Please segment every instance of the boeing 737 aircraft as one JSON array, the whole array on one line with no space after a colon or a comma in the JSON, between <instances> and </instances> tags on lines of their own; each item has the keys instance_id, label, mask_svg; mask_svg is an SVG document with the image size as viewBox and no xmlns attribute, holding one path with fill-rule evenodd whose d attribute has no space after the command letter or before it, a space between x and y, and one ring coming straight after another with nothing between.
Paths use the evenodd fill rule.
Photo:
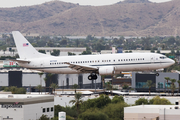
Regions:
<instances>
[{"instance_id":1,"label":"boeing 737 aircraft","mask_svg":"<svg viewBox=\"0 0 180 120\"><path fill-rule=\"evenodd\" d=\"M153 53L126 53L114 54L92 55L70 56L61 56L57 57L44 54L38 52L27 40L19 31L13 31L12 33L14 38L18 53L20 57L19 59L13 61L17 61L19 66L26 68L37 70L44 72L50 73L65 74L72 74L91 73L88 77L89 80L97 79L97 74L102 75L108 75L119 74L123 71L138 71L153 70L165 68L170 66L174 64L174 60L170 59L165 56L161 54Z\"/></svg>"}]
</instances>

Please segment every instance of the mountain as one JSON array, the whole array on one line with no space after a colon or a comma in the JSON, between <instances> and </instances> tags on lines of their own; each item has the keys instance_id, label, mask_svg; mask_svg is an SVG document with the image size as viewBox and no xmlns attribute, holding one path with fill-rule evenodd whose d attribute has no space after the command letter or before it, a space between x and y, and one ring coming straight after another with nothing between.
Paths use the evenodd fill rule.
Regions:
<instances>
[{"instance_id":1,"label":"mountain","mask_svg":"<svg viewBox=\"0 0 180 120\"><path fill-rule=\"evenodd\" d=\"M118 2L118 4L123 3L152 3L148 0L126 0Z\"/></svg>"},{"instance_id":2,"label":"mountain","mask_svg":"<svg viewBox=\"0 0 180 120\"><path fill-rule=\"evenodd\" d=\"M118 4L103 6L81 6L77 4L67 3L59 1L53 1L44 3L44 4L32 6L19 7L11 8L0 8L0 32L10 32L14 30L18 30L23 33L38 33L42 35L73 35L86 36L90 34L98 36L112 36L116 35L133 36L154 36L161 35L159 36L168 35L176 35L180 34L180 6L179 8L180 0L174 0L170 2L158 3L150 3L146 0L136 0L136 3L128 3L133 0L127 0L122 4ZM146 1L146 3L137 3L137 1Z\"/></svg>"}]
</instances>

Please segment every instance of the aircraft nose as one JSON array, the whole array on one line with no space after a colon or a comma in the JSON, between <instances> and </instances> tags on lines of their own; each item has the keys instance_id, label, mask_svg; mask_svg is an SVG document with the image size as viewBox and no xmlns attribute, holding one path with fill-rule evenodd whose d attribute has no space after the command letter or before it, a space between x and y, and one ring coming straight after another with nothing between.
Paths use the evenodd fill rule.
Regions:
<instances>
[{"instance_id":1,"label":"aircraft nose","mask_svg":"<svg viewBox=\"0 0 180 120\"><path fill-rule=\"evenodd\" d=\"M169 63L172 65L175 64L175 61L171 59L169 59Z\"/></svg>"}]
</instances>

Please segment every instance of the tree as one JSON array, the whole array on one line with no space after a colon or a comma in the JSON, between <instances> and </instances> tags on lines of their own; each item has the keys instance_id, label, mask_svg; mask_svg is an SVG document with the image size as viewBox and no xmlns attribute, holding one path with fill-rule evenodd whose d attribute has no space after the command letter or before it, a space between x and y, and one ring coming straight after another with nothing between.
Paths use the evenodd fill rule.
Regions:
<instances>
[{"instance_id":1,"label":"tree","mask_svg":"<svg viewBox=\"0 0 180 120\"><path fill-rule=\"evenodd\" d=\"M13 94L15 94L16 90L17 92L17 87L16 86L12 86L11 85L10 90L12 93Z\"/></svg>"},{"instance_id":2,"label":"tree","mask_svg":"<svg viewBox=\"0 0 180 120\"><path fill-rule=\"evenodd\" d=\"M68 56L77 55L74 53L68 52Z\"/></svg>"},{"instance_id":3,"label":"tree","mask_svg":"<svg viewBox=\"0 0 180 120\"><path fill-rule=\"evenodd\" d=\"M50 88L52 88L54 92L55 95L55 89L58 88L58 85L54 83L53 82L50 86Z\"/></svg>"},{"instance_id":4,"label":"tree","mask_svg":"<svg viewBox=\"0 0 180 120\"><path fill-rule=\"evenodd\" d=\"M76 84L74 84L73 87L74 90L75 88L75 92L76 94L76 90L79 86Z\"/></svg>"},{"instance_id":5,"label":"tree","mask_svg":"<svg viewBox=\"0 0 180 120\"><path fill-rule=\"evenodd\" d=\"M111 101L111 103L113 103L124 102L124 100L123 96L119 96L115 95Z\"/></svg>"},{"instance_id":6,"label":"tree","mask_svg":"<svg viewBox=\"0 0 180 120\"><path fill-rule=\"evenodd\" d=\"M52 78L53 74L52 73L48 73L47 75L47 79L50 79L50 85L52 84ZM50 86L49 87L49 94L50 92Z\"/></svg>"},{"instance_id":7,"label":"tree","mask_svg":"<svg viewBox=\"0 0 180 120\"><path fill-rule=\"evenodd\" d=\"M67 38L64 38L63 36L62 41L60 41L60 45L67 45Z\"/></svg>"},{"instance_id":8,"label":"tree","mask_svg":"<svg viewBox=\"0 0 180 120\"><path fill-rule=\"evenodd\" d=\"M80 104L84 103L83 102L82 97L83 97L81 93L79 92L75 94L74 100L69 101L69 103L75 104L76 108L79 114L79 108Z\"/></svg>"},{"instance_id":9,"label":"tree","mask_svg":"<svg viewBox=\"0 0 180 120\"><path fill-rule=\"evenodd\" d=\"M45 50L39 50L38 52L46 54Z\"/></svg>"},{"instance_id":10,"label":"tree","mask_svg":"<svg viewBox=\"0 0 180 120\"><path fill-rule=\"evenodd\" d=\"M82 109L85 110L92 108L102 108L106 106L110 103L111 103L111 100L108 95L101 94L100 97L93 99L88 99L88 100L83 102L83 104Z\"/></svg>"},{"instance_id":11,"label":"tree","mask_svg":"<svg viewBox=\"0 0 180 120\"><path fill-rule=\"evenodd\" d=\"M176 81L178 82L178 87L179 85L178 90L178 94L180 90L180 80Z\"/></svg>"},{"instance_id":12,"label":"tree","mask_svg":"<svg viewBox=\"0 0 180 120\"><path fill-rule=\"evenodd\" d=\"M128 89L130 87L126 84L124 84L123 87L123 89Z\"/></svg>"},{"instance_id":13,"label":"tree","mask_svg":"<svg viewBox=\"0 0 180 120\"><path fill-rule=\"evenodd\" d=\"M38 85L37 87L36 85L36 89L38 89L40 95L40 91L42 95L42 89L43 89L42 85Z\"/></svg>"},{"instance_id":14,"label":"tree","mask_svg":"<svg viewBox=\"0 0 180 120\"><path fill-rule=\"evenodd\" d=\"M105 93L105 79L104 81L105 75L101 75L103 85L104 95Z\"/></svg>"},{"instance_id":15,"label":"tree","mask_svg":"<svg viewBox=\"0 0 180 120\"><path fill-rule=\"evenodd\" d=\"M111 103L111 100L108 95L102 95L104 94L100 95L100 97L96 99L95 103L96 101L96 107L101 108L105 106L110 103Z\"/></svg>"},{"instance_id":16,"label":"tree","mask_svg":"<svg viewBox=\"0 0 180 120\"><path fill-rule=\"evenodd\" d=\"M146 84L143 86L146 87L149 89L149 94L150 96L151 88L156 86L154 85L156 84L152 83L152 80L147 80Z\"/></svg>"},{"instance_id":17,"label":"tree","mask_svg":"<svg viewBox=\"0 0 180 120\"><path fill-rule=\"evenodd\" d=\"M165 77L166 82L167 86L168 89L168 81L171 79L169 77ZM165 86L165 92L166 90L166 84ZM169 88L168 90L168 95L169 93Z\"/></svg>"},{"instance_id":18,"label":"tree","mask_svg":"<svg viewBox=\"0 0 180 120\"><path fill-rule=\"evenodd\" d=\"M158 105L171 105L171 102L165 98L161 98L158 96L155 97L149 100L149 104Z\"/></svg>"},{"instance_id":19,"label":"tree","mask_svg":"<svg viewBox=\"0 0 180 120\"><path fill-rule=\"evenodd\" d=\"M104 113L110 118L107 120L124 120L124 107L128 107L128 105L124 102L120 102L116 104L108 104L108 105L104 107L102 111L104 112L102 113Z\"/></svg>"},{"instance_id":20,"label":"tree","mask_svg":"<svg viewBox=\"0 0 180 120\"><path fill-rule=\"evenodd\" d=\"M48 78L46 77L44 78L45 86L45 94L46 92L46 83Z\"/></svg>"},{"instance_id":21,"label":"tree","mask_svg":"<svg viewBox=\"0 0 180 120\"><path fill-rule=\"evenodd\" d=\"M170 89L171 87L172 95L173 96L174 96L174 92L176 88L175 84L174 84L176 81L176 79L170 79L171 83L172 83Z\"/></svg>"},{"instance_id":22,"label":"tree","mask_svg":"<svg viewBox=\"0 0 180 120\"><path fill-rule=\"evenodd\" d=\"M47 115L42 114L42 115L39 120L49 120L49 117L48 119Z\"/></svg>"},{"instance_id":23,"label":"tree","mask_svg":"<svg viewBox=\"0 0 180 120\"><path fill-rule=\"evenodd\" d=\"M80 115L79 114L78 120L109 120L108 116L104 113L96 109L94 110L95 109L90 109L88 110Z\"/></svg>"},{"instance_id":24,"label":"tree","mask_svg":"<svg viewBox=\"0 0 180 120\"><path fill-rule=\"evenodd\" d=\"M50 54L54 56L59 56L60 52L60 50L56 50L54 49L52 53Z\"/></svg>"},{"instance_id":25,"label":"tree","mask_svg":"<svg viewBox=\"0 0 180 120\"><path fill-rule=\"evenodd\" d=\"M104 85L106 86L106 90L112 90L112 87L111 82L108 82Z\"/></svg>"},{"instance_id":26,"label":"tree","mask_svg":"<svg viewBox=\"0 0 180 120\"><path fill-rule=\"evenodd\" d=\"M135 105L143 105L141 104L147 105L148 104L148 100L144 98L139 98L139 99L135 101Z\"/></svg>"}]
</instances>

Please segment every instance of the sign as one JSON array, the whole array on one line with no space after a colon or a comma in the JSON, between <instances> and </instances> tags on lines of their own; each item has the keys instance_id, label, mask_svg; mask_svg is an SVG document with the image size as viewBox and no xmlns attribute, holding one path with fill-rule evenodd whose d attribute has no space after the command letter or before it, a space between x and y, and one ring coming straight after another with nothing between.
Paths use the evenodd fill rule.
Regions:
<instances>
[{"instance_id":1,"label":"sign","mask_svg":"<svg viewBox=\"0 0 180 120\"><path fill-rule=\"evenodd\" d=\"M18 102L13 103L15 104L1 104L1 108L7 108L5 109L12 108L22 108L22 104L18 104Z\"/></svg>"},{"instance_id":2,"label":"sign","mask_svg":"<svg viewBox=\"0 0 180 120\"><path fill-rule=\"evenodd\" d=\"M66 120L66 112L59 112L59 120Z\"/></svg>"},{"instance_id":3,"label":"sign","mask_svg":"<svg viewBox=\"0 0 180 120\"><path fill-rule=\"evenodd\" d=\"M17 62L11 61L3 61L3 67L21 67L17 65Z\"/></svg>"}]
</instances>

